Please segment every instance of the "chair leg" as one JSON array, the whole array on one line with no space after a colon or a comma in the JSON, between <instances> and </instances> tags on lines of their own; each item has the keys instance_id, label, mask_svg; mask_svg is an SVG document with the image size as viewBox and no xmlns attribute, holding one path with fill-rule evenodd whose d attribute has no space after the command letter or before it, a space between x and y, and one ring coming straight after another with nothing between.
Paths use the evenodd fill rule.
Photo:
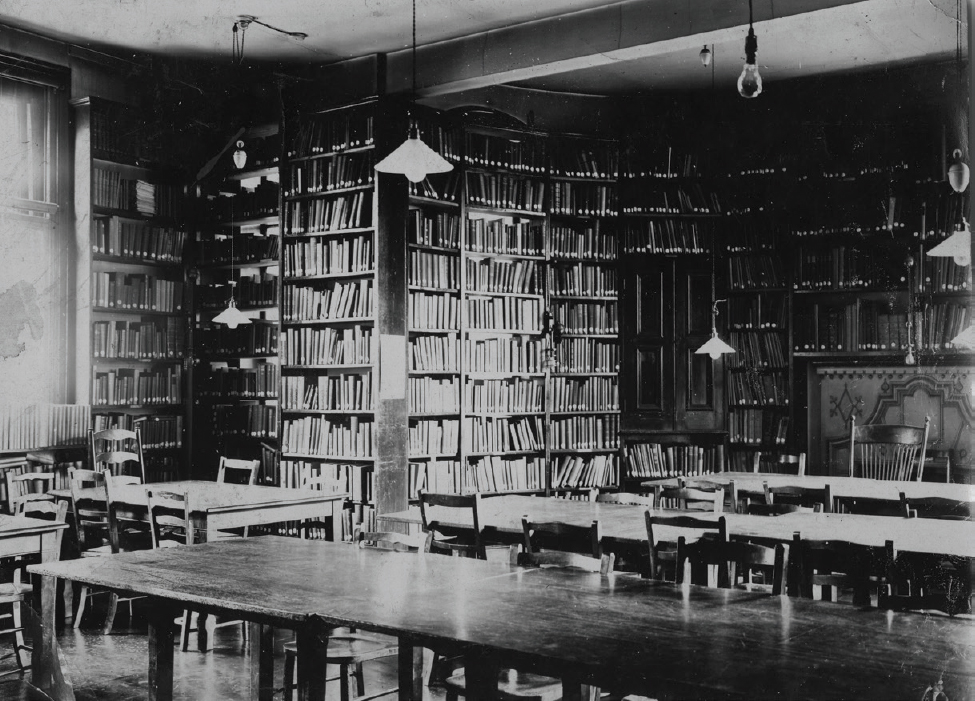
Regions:
<instances>
[{"instance_id":1,"label":"chair leg","mask_svg":"<svg viewBox=\"0 0 975 701\"><path fill-rule=\"evenodd\" d=\"M108 607L103 628L103 635L107 635L111 634L117 609L119 596L116 593L112 592L110 594Z\"/></svg>"},{"instance_id":2,"label":"chair leg","mask_svg":"<svg viewBox=\"0 0 975 701\"><path fill-rule=\"evenodd\" d=\"M12 624L15 629L15 647L14 651L17 663L21 671L25 671L25 664L23 658L23 652L27 647L24 639L22 619L21 602L14 602L12 605Z\"/></svg>"},{"instance_id":3,"label":"chair leg","mask_svg":"<svg viewBox=\"0 0 975 701\"><path fill-rule=\"evenodd\" d=\"M295 673L296 653L289 650L286 654L284 666L284 690L283 695L284 701L293 701L294 695L294 681Z\"/></svg>"},{"instance_id":4,"label":"chair leg","mask_svg":"<svg viewBox=\"0 0 975 701\"><path fill-rule=\"evenodd\" d=\"M189 638L191 630L192 612L184 608L180 630L180 647L181 651L189 651Z\"/></svg>"},{"instance_id":5,"label":"chair leg","mask_svg":"<svg viewBox=\"0 0 975 701\"><path fill-rule=\"evenodd\" d=\"M340 668L340 701L351 701L352 697L352 680L353 676L352 671L352 665L343 664Z\"/></svg>"},{"instance_id":6,"label":"chair leg","mask_svg":"<svg viewBox=\"0 0 975 701\"><path fill-rule=\"evenodd\" d=\"M356 693L359 697L365 695L365 690L363 668L362 663L357 663L354 667L352 674L356 682Z\"/></svg>"},{"instance_id":7,"label":"chair leg","mask_svg":"<svg viewBox=\"0 0 975 701\"><path fill-rule=\"evenodd\" d=\"M82 585L80 591L78 605L75 614L74 623L73 627L76 629L80 627L81 622L87 602L89 590L87 585Z\"/></svg>"},{"instance_id":8,"label":"chair leg","mask_svg":"<svg viewBox=\"0 0 975 701\"><path fill-rule=\"evenodd\" d=\"M69 580L62 580L61 581L63 585L64 619L65 622L69 622L72 620L73 612L73 583Z\"/></svg>"}]
</instances>

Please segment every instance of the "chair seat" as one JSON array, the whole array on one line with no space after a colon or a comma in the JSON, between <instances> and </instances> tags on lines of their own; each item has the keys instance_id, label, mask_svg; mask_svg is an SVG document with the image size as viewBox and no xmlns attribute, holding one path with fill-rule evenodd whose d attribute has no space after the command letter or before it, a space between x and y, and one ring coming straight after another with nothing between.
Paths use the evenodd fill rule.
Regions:
<instances>
[{"instance_id":1,"label":"chair seat","mask_svg":"<svg viewBox=\"0 0 975 701\"><path fill-rule=\"evenodd\" d=\"M353 633L341 633L330 637L325 658L326 664L356 664L374 659L398 654L398 643L394 638L386 639ZM294 642L285 643L284 648L286 652L296 652L296 646Z\"/></svg>"},{"instance_id":2,"label":"chair seat","mask_svg":"<svg viewBox=\"0 0 975 701\"><path fill-rule=\"evenodd\" d=\"M31 583L4 583L0 585L0 604L13 603L21 600L32 593L33 589Z\"/></svg>"},{"instance_id":3,"label":"chair seat","mask_svg":"<svg viewBox=\"0 0 975 701\"><path fill-rule=\"evenodd\" d=\"M113 554L110 544L100 546L81 551L80 555L83 557L98 557Z\"/></svg>"},{"instance_id":4,"label":"chair seat","mask_svg":"<svg viewBox=\"0 0 975 701\"><path fill-rule=\"evenodd\" d=\"M556 701L562 698L562 684L560 680L550 677L509 669L503 669L499 675L498 684L499 691L498 698L502 701L508 700L531 701ZM466 694L466 678L463 670L459 670L442 682L444 687L462 695Z\"/></svg>"}]
</instances>

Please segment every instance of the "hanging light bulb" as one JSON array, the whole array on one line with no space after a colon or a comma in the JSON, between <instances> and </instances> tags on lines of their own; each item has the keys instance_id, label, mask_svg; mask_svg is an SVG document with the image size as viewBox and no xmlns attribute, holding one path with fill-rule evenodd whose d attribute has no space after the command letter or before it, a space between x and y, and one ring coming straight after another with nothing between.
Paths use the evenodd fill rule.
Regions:
<instances>
[{"instance_id":1,"label":"hanging light bulb","mask_svg":"<svg viewBox=\"0 0 975 701\"><path fill-rule=\"evenodd\" d=\"M712 53L706 44L702 49L699 54L699 58L701 62L704 67L709 67L712 59Z\"/></svg>"},{"instance_id":2,"label":"hanging light bulb","mask_svg":"<svg viewBox=\"0 0 975 701\"><path fill-rule=\"evenodd\" d=\"M756 62L757 38L754 32L752 18L752 0L749 0L749 29L745 44L746 61L737 82L738 93L745 98L754 98L761 94L763 86L761 77Z\"/></svg>"},{"instance_id":3,"label":"hanging light bulb","mask_svg":"<svg viewBox=\"0 0 975 701\"><path fill-rule=\"evenodd\" d=\"M389 174L403 174L412 182L421 182L429 173L442 173L451 171L454 167L435 151L427 146L420 138L417 126L414 122L410 127L407 140L374 167L376 171ZM416 101L416 0L412 1L412 79L411 102L414 108Z\"/></svg>"},{"instance_id":4,"label":"hanging light bulb","mask_svg":"<svg viewBox=\"0 0 975 701\"><path fill-rule=\"evenodd\" d=\"M247 156L246 152L244 149L244 143L241 139L236 142L236 149L233 154L233 160L235 167L239 170L243 169L246 164Z\"/></svg>"},{"instance_id":5,"label":"hanging light bulb","mask_svg":"<svg viewBox=\"0 0 975 701\"><path fill-rule=\"evenodd\" d=\"M968 186L970 179L970 171L969 167L962 159L962 151L956 148L953 153L954 162L948 168L947 176L949 183L954 191L958 193L964 192Z\"/></svg>"},{"instance_id":6,"label":"hanging light bulb","mask_svg":"<svg viewBox=\"0 0 975 701\"><path fill-rule=\"evenodd\" d=\"M952 257L955 263L960 266L967 266L971 264L971 234L969 222L963 219L964 228L955 232L948 238L927 252L927 255L935 257Z\"/></svg>"}]
</instances>

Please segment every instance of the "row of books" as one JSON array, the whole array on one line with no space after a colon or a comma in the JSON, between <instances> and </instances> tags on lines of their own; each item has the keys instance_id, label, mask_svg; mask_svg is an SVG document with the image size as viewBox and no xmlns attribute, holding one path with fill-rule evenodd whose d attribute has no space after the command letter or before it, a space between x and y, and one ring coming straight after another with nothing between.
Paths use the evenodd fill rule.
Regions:
<instances>
[{"instance_id":1,"label":"row of books","mask_svg":"<svg viewBox=\"0 0 975 701\"><path fill-rule=\"evenodd\" d=\"M683 187L656 189L649 189L642 187L636 189L630 188L625 189L621 197L624 203L621 209L624 214L720 214L722 210L720 201L716 192L712 190L706 192L699 183Z\"/></svg>"},{"instance_id":2,"label":"row of books","mask_svg":"<svg viewBox=\"0 0 975 701\"><path fill-rule=\"evenodd\" d=\"M285 243L283 261L284 274L289 277L300 277L371 272L375 267L373 240L371 235L357 235L330 238L326 239L318 238L302 241L290 241Z\"/></svg>"},{"instance_id":3,"label":"row of books","mask_svg":"<svg viewBox=\"0 0 975 701\"><path fill-rule=\"evenodd\" d=\"M165 367L146 369L125 368L93 371L91 401L96 406L145 405L180 404L182 400L182 368L178 364Z\"/></svg>"},{"instance_id":4,"label":"row of books","mask_svg":"<svg viewBox=\"0 0 975 701\"><path fill-rule=\"evenodd\" d=\"M326 493L337 494L347 493L351 495L354 466L313 461L295 460L282 460L279 469L279 487L294 489L304 488L306 483L310 480L315 480L315 488Z\"/></svg>"},{"instance_id":5,"label":"row of books","mask_svg":"<svg viewBox=\"0 0 975 701\"><path fill-rule=\"evenodd\" d=\"M551 173L555 176L582 178L616 179L619 175L619 155L617 149L609 144L601 144L592 148L581 142L566 142L555 146L550 149Z\"/></svg>"},{"instance_id":6,"label":"row of books","mask_svg":"<svg viewBox=\"0 0 975 701\"><path fill-rule=\"evenodd\" d=\"M835 246L828 249L801 248L796 256L794 271L794 288L800 290L890 289L904 286L904 273L900 271L893 272L881 265L882 258L876 250L861 250L857 247Z\"/></svg>"},{"instance_id":7,"label":"row of books","mask_svg":"<svg viewBox=\"0 0 975 701\"><path fill-rule=\"evenodd\" d=\"M648 178L671 179L680 177L687 178L700 175L700 167L698 154L689 150L685 151L668 146L667 148L651 149L642 149L638 151L630 151L625 154L623 173L623 178Z\"/></svg>"},{"instance_id":8,"label":"row of books","mask_svg":"<svg viewBox=\"0 0 975 701\"><path fill-rule=\"evenodd\" d=\"M285 365L298 366L315 366L369 364L373 355L372 348L373 336L372 327L356 324L339 328L332 327L320 328L306 327L285 329L282 338L281 360Z\"/></svg>"},{"instance_id":9,"label":"row of books","mask_svg":"<svg viewBox=\"0 0 975 701\"><path fill-rule=\"evenodd\" d=\"M545 211L545 198L546 182L519 176L493 173L466 172L466 197L469 205L541 213Z\"/></svg>"},{"instance_id":10,"label":"row of books","mask_svg":"<svg viewBox=\"0 0 975 701\"><path fill-rule=\"evenodd\" d=\"M442 247L446 249L457 250L460 246L460 220L459 215L449 212L430 212L419 208L409 210L409 242L413 244Z\"/></svg>"},{"instance_id":11,"label":"row of books","mask_svg":"<svg viewBox=\"0 0 975 701\"><path fill-rule=\"evenodd\" d=\"M194 332L198 354L204 356L269 356L276 355L278 351L278 331L275 325L264 323L253 323L231 328L221 324L201 326Z\"/></svg>"},{"instance_id":12,"label":"row of books","mask_svg":"<svg viewBox=\"0 0 975 701\"><path fill-rule=\"evenodd\" d=\"M282 435L282 454L289 454L345 458L371 458L373 453L373 421L353 416L342 419L334 419L323 417L307 416L307 417L287 419L283 422Z\"/></svg>"},{"instance_id":13,"label":"row of books","mask_svg":"<svg viewBox=\"0 0 975 701\"><path fill-rule=\"evenodd\" d=\"M632 443L627 445L626 452L629 468L629 476L639 478L663 478L679 476L695 476L712 474L720 469L722 448L716 447L690 446L666 446L656 443Z\"/></svg>"},{"instance_id":14,"label":"row of books","mask_svg":"<svg viewBox=\"0 0 975 701\"><path fill-rule=\"evenodd\" d=\"M458 453L460 421L456 419L439 419L437 420L427 420L411 421L409 427L409 453L411 457L430 455L434 456L449 455L454 455Z\"/></svg>"},{"instance_id":15,"label":"row of books","mask_svg":"<svg viewBox=\"0 0 975 701\"><path fill-rule=\"evenodd\" d=\"M585 338L565 338L556 348L556 356L557 368L559 372L615 372L619 369L620 357L620 345L612 340Z\"/></svg>"},{"instance_id":16,"label":"row of books","mask_svg":"<svg viewBox=\"0 0 975 701\"><path fill-rule=\"evenodd\" d=\"M211 212L214 219L219 222L229 224L239 223L254 219L260 219L278 215L280 185L275 181L263 177L259 183L254 189L240 188L232 197L216 197L211 204Z\"/></svg>"},{"instance_id":17,"label":"row of books","mask_svg":"<svg viewBox=\"0 0 975 701\"><path fill-rule=\"evenodd\" d=\"M960 292L972 290L972 270L971 265L962 266L957 264L951 257L934 257L926 256L923 270L924 280L923 291L936 292Z\"/></svg>"},{"instance_id":18,"label":"row of books","mask_svg":"<svg viewBox=\"0 0 975 701\"><path fill-rule=\"evenodd\" d=\"M507 413L540 412L544 411L545 388L542 378L514 378L505 379L468 380L464 386L465 411L475 413Z\"/></svg>"},{"instance_id":19,"label":"row of books","mask_svg":"<svg viewBox=\"0 0 975 701\"><path fill-rule=\"evenodd\" d=\"M323 192L372 184L374 180L374 172L375 159L373 150L347 154L341 154L331 158L296 162L291 165L290 181L291 185L285 192L286 196Z\"/></svg>"},{"instance_id":20,"label":"row of books","mask_svg":"<svg viewBox=\"0 0 975 701\"><path fill-rule=\"evenodd\" d=\"M218 438L232 438L247 437L261 439L272 439L277 437L278 413L278 406L271 404L226 405L219 404L212 407L212 425L213 435Z\"/></svg>"},{"instance_id":21,"label":"row of books","mask_svg":"<svg viewBox=\"0 0 975 701\"><path fill-rule=\"evenodd\" d=\"M561 322L564 333L580 333L615 334L619 333L619 315L617 302L589 302L561 301L553 303L552 312L555 318Z\"/></svg>"},{"instance_id":22,"label":"row of books","mask_svg":"<svg viewBox=\"0 0 975 701\"><path fill-rule=\"evenodd\" d=\"M100 358L146 360L173 359L183 358L185 343L184 321L174 316L168 318L137 321L93 321L91 327L93 357Z\"/></svg>"},{"instance_id":23,"label":"row of books","mask_svg":"<svg viewBox=\"0 0 975 701\"><path fill-rule=\"evenodd\" d=\"M147 274L129 274L109 272L91 272L92 302L95 307L110 309L153 311L169 313L179 312L182 308L183 282L163 279Z\"/></svg>"},{"instance_id":24,"label":"row of books","mask_svg":"<svg viewBox=\"0 0 975 701\"><path fill-rule=\"evenodd\" d=\"M408 284L423 287L433 287L446 290L458 290L460 286L460 273L459 258L455 255L445 255L422 250L409 250Z\"/></svg>"},{"instance_id":25,"label":"row of books","mask_svg":"<svg viewBox=\"0 0 975 701\"><path fill-rule=\"evenodd\" d=\"M788 356L783 347L781 334L750 331L734 331L729 334L729 344L738 351L729 357L729 368L736 369L755 369L782 368L788 366Z\"/></svg>"},{"instance_id":26,"label":"row of books","mask_svg":"<svg viewBox=\"0 0 975 701\"><path fill-rule=\"evenodd\" d=\"M946 188L942 188L930 195L922 205L922 224L921 229L922 239L931 241L932 247L940 239L946 238L958 230L963 229L968 210L968 196L966 192L960 193L948 192Z\"/></svg>"},{"instance_id":27,"label":"row of books","mask_svg":"<svg viewBox=\"0 0 975 701\"><path fill-rule=\"evenodd\" d=\"M587 416L553 417L549 425L549 444L552 450L589 450L618 449L620 444L619 439L620 420L617 414L607 416Z\"/></svg>"},{"instance_id":28,"label":"row of books","mask_svg":"<svg viewBox=\"0 0 975 701\"><path fill-rule=\"evenodd\" d=\"M285 222L285 234L294 235L341 231L349 229L370 227L372 222L372 190L363 190L352 193L325 198L289 202Z\"/></svg>"},{"instance_id":29,"label":"row of books","mask_svg":"<svg viewBox=\"0 0 975 701\"><path fill-rule=\"evenodd\" d=\"M760 409L737 409L730 412L728 420L729 438L730 442L765 446L780 445L785 445L787 439L789 420L788 415L778 410Z\"/></svg>"},{"instance_id":30,"label":"row of books","mask_svg":"<svg viewBox=\"0 0 975 701\"><path fill-rule=\"evenodd\" d=\"M152 151L152 140L146 138L144 127L135 110L129 110L117 105L98 104L92 105L90 134L92 150L107 158L124 162L130 162L146 160L154 160L157 154Z\"/></svg>"},{"instance_id":31,"label":"row of books","mask_svg":"<svg viewBox=\"0 0 975 701\"><path fill-rule=\"evenodd\" d=\"M693 220L679 220L663 218L636 222L628 222L623 232L623 249L625 253L683 254L688 253L692 254L705 253L710 250L709 236L711 228L707 223Z\"/></svg>"},{"instance_id":32,"label":"row of books","mask_svg":"<svg viewBox=\"0 0 975 701\"><path fill-rule=\"evenodd\" d=\"M906 349L908 345L907 313L894 313L890 304L886 303L862 301L858 308L857 349L862 351L869 350L897 350ZM797 337L806 338L805 334L796 329ZM830 330L826 329L827 339Z\"/></svg>"},{"instance_id":33,"label":"row of books","mask_svg":"<svg viewBox=\"0 0 975 701\"><path fill-rule=\"evenodd\" d=\"M550 283L550 292L555 295L596 296L614 296L618 295L617 276L615 268L606 267L594 264L577 263L569 266L553 266L551 270Z\"/></svg>"},{"instance_id":34,"label":"row of books","mask_svg":"<svg viewBox=\"0 0 975 701\"><path fill-rule=\"evenodd\" d=\"M585 216L616 216L619 211L619 202L615 186L573 182L563 182L559 181L552 184L550 210L552 214Z\"/></svg>"},{"instance_id":35,"label":"row of books","mask_svg":"<svg viewBox=\"0 0 975 701\"><path fill-rule=\"evenodd\" d=\"M176 213L177 192L174 185L150 183L144 180L127 178L120 171L94 166L92 173L92 203L97 207L134 212L149 217L160 217L173 218Z\"/></svg>"},{"instance_id":36,"label":"row of books","mask_svg":"<svg viewBox=\"0 0 975 701\"><path fill-rule=\"evenodd\" d=\"M738 291L743 290L777 288L784 287L784 271L781 261L769 255L735 255L728 258L729 268L729 288Z\"/></svg>"},{"instance_id":37,"label":"row of books","mask_svg":"<svg viewBox=\"0 0 975 701\"><path fill-rule=\"evenodd\" d=\"M200 396L222 399L272 399L278 397L278 366L274 363L259 363L252 367L230 367L224 366L208 367L204 364L201 374L198 391Z\"/></svg>"},{"instance_id":38,"label":"row of books","mask_svg":"<svg viewBox=\"0 0 975 701\"><path fill-rule=\"evenodd\" d=\"M354 319L371 317L373 310L373 287L371 278L346 282L330 282L322 289L293 285L286 286L284 291L283 308L283 318L287 321L309 321Z\"/></svg>"},{"instance_id":39,"label":"row of books","mask_svg":"<svg viewBox=\"0 0 975 701\"><path fill-rule=\"evenodd\" d=\"M423 141L446 159L456 163L461 161L463 144L463 131L457 128L445 126L430 122L421 122L416 125Z\"/></svg>"},{"instance_id":40,"label":"row of books","mask_svg":"<svg viewBox=\"0 0 975 701\"><path fill-rule=\"evenodd\" d=\"M531 338L509 338L482 339L470 338L465 339L462 357L464 368L470 372L531 373L541 372L542 346L540 341Z\"/></svg>"},{"instance_id":41,"label":"row of books","mask_svg":"<svg viewBox=\"0 0 975 701\"><path fill-rule=\"evenodd\" d=\"M409 182L408 187L408 192L411 197L419 197L446 202L456 203L460 201L462 183L459 172L455 170L443 175L429 175L423 180L417 183Z\"/></svg>"},{"instance_id":42,"label":"row of books","mask_svg":"<svg viewBox=\"0 0 975 701\"><path fill-rule=\"evenodd\" d=\"M543 256L543 238L544 226L537 221L523 220L516 218L494 218L476 217L467 219L466 229L467 237L464 245L468 251L479 253L488 253L510 255Z\"/></svg>"},{"instance_id":43,"label":"row of books","mask_svg":"<svg viewBox=\"0 0 975 701\"><path fill-rule=\"evenodd\" d=\"M277 275L263 272L257 274L238 277L234 286L228 283L216 283L198 286L196 290L201 308L213 310L223 310L227 305L229 299L233 296L239 308L278 306L278 290Z\"/></svg>"},{"instance_id":44,"label":"row of books","mask_svg":"<svg viewBox=\"0 0 975 701\"><path fill-rule=\"evenodd\" d=\"M723 224L722 236L728 253L742 253L751 254L768 251L776 251L781 248L783 243L790 240L790 233L784 217L780 219L776 214L769 212L762 212L745 217L728 217Z\"/></svg>"},{"instance_id":45,"label":"row of books","mask_svg":"<svg viewBox=\"0 0 975 701\"><path fill-rule=\"evenodd\" d=\"M508 331L522 333L540 333L541 303L540 299L508 297L503 298L466 298L466 318L469 329L496 331Z\"/></svg>"},{"instance_id":46,"label":"row of books","mask_svg":"<svg viewBox=\"0 0 975 701\"><path fill-rule=\"evenodd\" d=\"M178 449L182 447L183 441L183 419L182 415L164 416L141 416L130 414L99 413L92 416L92 427L95 432L115 428L133 431L138 430L144 450L169 449Z\"/></svg>"},{"instance_id":47,"label":"row of books","mask_svg":"<svg viewBox=\"0 0 975 701\"><path fill-rule=\"evenodd\" d=\"M369 371L311 376L286 376L282 378L282 400L284 410L373 411L374 405L372 375Z\"/></svg>"},{"instance_id":48,"label":"row of books","mask_svg":"<svg viewBox=\"0 0 975 701\"><path fill-rule=\"evenodd\" d=\"M840 236L851 235L862 236L903 232L906 227L904 206L904 198L895 196L877 198L864 196L837 198L828 188L808 189L801 206L790 211L790 226L794 236L805 237Z\"/></svg>"},{"instance_id":49,"label":"row of books","mask_svg":"<svg viewBox=\"0 0 975 701\"><path fill-rule=\"evenodd\" d=\"M87 431L91 423L91 411L89 405L39 404L3 403L0 407L0 451L24 451L57 446L83 445L87 437Z\"/></svg>"},{"instance_id":50,"label":"row of books","mask_svg":"<svg viewBox=\"0 0 975 701\"><path fill-rule=\"evenodd\" d=\"M785 405L789 403L790 392L786 376L782 373L733 373L728 376L728 402L730 406L746 406Z\"/></svg>"},{"instance_id":51,"label":"row of books","mask_svg":"<svg viewBox=\"0 0 975 701\"><path fill-rule=\"evenodd\" d=\"M409 353L410 371L425 372L459 372L458 359L458 339L456 334L448 334L443 336L425 335L412 337L409 341Z\"/></svg>"},{"instance_id":52,"label":"row of books","mask_svg":"<svg viewBox=\"0 0 975 701\"><path fill-rule=\"evenodd\" d=\"M288 157L297 158L338 152L365 147L374 144L374 116L357 110L334 113L326 116L299 120L293 129L288 147Z\"/></svg>"},{"instance_id":53,"label":"row of books","mask_svg":"<svg viewBox=\"0 0 975 701\"><path fill-rule=\"evenodd\" d=\"M175 228L155 225L139 220L133 220L112 216L93 218L92 251L97 254L129 258L139 260L177 263L181 261L186 238L186 232Z\"/></svg>"},{"instance_id":54,"label":"row of books","mask_svg":"<svg viewBox=\"0 0 975 701\"><path fill-rule=\"evenodd\" d=\"M758 294L747 296L736 296L728 299L728 306L729 328L740 330L786 329L788 323L787 308L785 297L781 295Z\"/></svg>"},{"instance_id":55,"label":"row of books","mask_svg":"<svg viewBox=\"0 0 975 701\"><path fill-rule=\"evenodd\" d=\"M408 481L410 498L416 499L420 490L436 493L461 494L502 492L507 491L542 491L545 487L545 463L542 457L513 457L485 456L463 464L458 460L413 461L409 463Z\"/></svg>"},{"instance_id":56,"label":"row of books","mask_svg":"<svg viewBox=\"0 0 975 701\"><path fill-rule=\"evenodd\" d=\"M411 414L459 413L460 407L460 386L457 378L443 378L424 376L422 377L410 377L408 382L409 410Z\"/></svg>"},{"instance_id":57,"label":"row of books","mask_svg":"<svg viewBox=\"0 0 975 701\"><path fill-rule=\"evenodd\" d=\"M616 261L618 252L618 244L615 232L609 232L589 226L579 227L571 227L552 223L548 235L548 249L553 259L570 259Z\"/></svg>"},{"instance_id":58,"label":"row of books","mask_svg":"<svg viewBox=\"0 0 975 701\"><path fill-rule=\"evenodd\" d=\"M438 330L449 331L459 329L459 315L460 301L457 296L445 293L441 294L412 291L409 294L409 309L408 322L410 330Z\"/></svg>"},{"instance_id":59,"label":"row of books","mask_svg":"<svg viewBox=\"0 0 975 701\"><path fill-rule=\"evenodd\" d=\"M279 255L279 239L275 229L273 234L269 231L267 235L257 235L252 233L242 236L214 236L203 238L197 243L196 250L197 259L200 264L244 264L249 262L276 261Z\"/></svg>"},{"instance_id":60,"label":"row of books","mask_svg":"<svg viewBox=\"0 0 975 701\"><path fill-rule=\"evenodd\" d=\"M534 174L544 174L547 170L543 142L530 138L525 139L519 134L514 140L498 136L477 133L468 131L465 135L465 144L464 159L466 163L483 168L502 168L518 172Z\"/></svg>"},{"instance_id":61,"label":"row of books","mask_svg":"<svg viewBox=\"0 0 975 701\"><path fill-rule=\"evenodd\" d=\"M518 294L538 294L540 287L536 278L536 266L534 260L514 260L491 258L473 258L467 257L465 261L466 287L467 291L486 292L498 292Z\"/></svg>"},{"instance_id":62,"label":"row of books","mask_svg":"<svg viewBox=\"0 0 975 701\"><path fill-rule=\"evenodd\" d=\"M947 303L926 305L922 313L919 334L921 340L922 348L935 351L952 349L951 340L972 324L972 308L966 304Z\"/></svg>"},{"instance_id":63,"label":"row of books","mask_svg":"<svg viewBox=\"0 0 975 701\"><path fill-rule=\"evenodd\" d=\"M619 471L620 463L618 455L608 454L586 456L561 456L553 466L552 477L552 489L594 488L615 486L619 484Z\"/></svg>"},{"instance_id":64,"label":"row of books","mask_svg":"<svg viewBox=\"0 0 975 701\"><path fill-rule=\"evenodd\" d=\"M828 351L833 352L844 351L848 352L854 349L854 336L857 326L857 305L853 303L845 305L814 305L808 310L801 310L797 315L793 336L796 351ZM904 315L903 332L899 323L890 326L890 335L897 334L899 347L907 348L906 315Z\"/></svg>"},{"instance_id":65,"label":"row of books","mask_svg":"<svg viewBox=\"0 0 975 701\"><path fill-rule=\"evenodd\" d=\"M613 377L599 377L577 378L554 376L551 381L551 403L552 411L564 412L569 411L614 411L620 409L619 388L617 378Z\"/></svg>"},{"instance_id":66,"label":"row of books","mask_svg":"<svg viewBox=\"0 0 975 701\"><path fill-rule=\"evenodd\" d=\"M534 451L543 449L545 435L541 416L516 418L500 417L469 417L464 419L463 433L462 437L464 451L470 453L488 453Z\"/></svg>"}]
</instances>

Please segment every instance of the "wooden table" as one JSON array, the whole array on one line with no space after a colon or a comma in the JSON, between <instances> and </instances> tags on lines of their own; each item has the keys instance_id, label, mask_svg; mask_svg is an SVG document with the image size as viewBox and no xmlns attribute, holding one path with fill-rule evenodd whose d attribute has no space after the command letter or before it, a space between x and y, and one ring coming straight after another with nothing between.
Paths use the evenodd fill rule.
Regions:
<instances>
[{"instance_id":1,"label":"wooden table","mask_svg":"<svg viewBox=\"0 0 975 701\"><path fill-rule=\"evenodd\" d=\"M332 626L349 625L400 637L400 699L420 699L415 679L418 646L463 648L471 699L493 699L498 667L514 666L560 677L566 682L565 699L576 699L583 683L666 698L921 698L925 688L942 678L951 701L971 699L975 688L975 638L970 620L855 609L848 606L744 592L672 585L620 574L603 581L596 575L534 570L512 570L503 564L434 555L416 555L359 549L344 544L265 537L33 566L31 572L156 597L150 624L149 699L172 699L174 613L185 606L242 617L255 623L251 643L251 699L271 699L273 670L267 624L291 628L297 633L300 698L318 701L324 697L323 669L316 663ZM35 664L34 679L42 685L57 663L50 638L43 640ZM52 593L40 600L41 614L51 621ZM61 701L74 698L69 685L52 697Z\"/></svg>"},{"instance_id":2,"label":"wooden table","mask_svg":"<svg viewBox=\"0 0 975 701\"><path fill-rule=\"evenodd\" d=\"M798 530L803 538L818 540L845 540L865 545L884 546L887 540L892 540L897 551L958 556L975 558L975 522L837 514L796 513L775 517L740 514L709 514L701 512L694 515L717 521L719 516L725 516L730 534L790 543ZM480 522L489 538L492 531L502 535L521 534L521 517L526 514L536 521L558 521L587 526L594 520L599 519L604 537L611 547L616 543L632 546L645 543L647 538L643 507L513 495L504 495L481 500ZM411 507L408 511L394 512L379 516L389 522L420 524L419 508ZM461 522L453 511L439 511L435 506L430 517L446 524L460 527L471 526L471 522ZM661 528L661 539L675 539L678 534L670 529ZM654 513L672 515L683 512L658 509Z\"/></svg>"}]
</instances>

